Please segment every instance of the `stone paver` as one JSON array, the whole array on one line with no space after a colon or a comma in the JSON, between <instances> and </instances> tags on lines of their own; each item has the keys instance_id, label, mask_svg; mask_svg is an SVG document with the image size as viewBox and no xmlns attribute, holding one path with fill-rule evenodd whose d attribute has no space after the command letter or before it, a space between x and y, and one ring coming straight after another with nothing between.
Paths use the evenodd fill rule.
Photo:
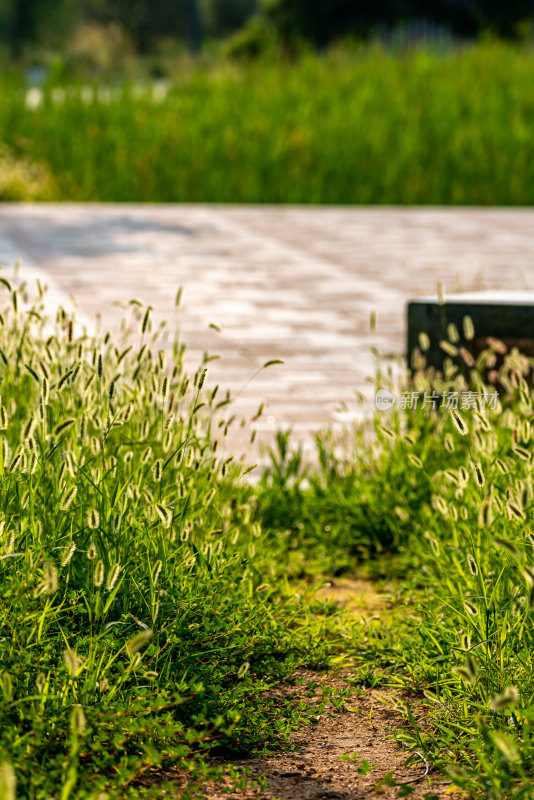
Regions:
<instances>
[{"instance_id":1,"label":"stone paver","mask_svg":"<svg viewBox=\"0 0 534 800\"><path fill-rule=\"evenodd\" d=\"M54 302L73 294L86 318L100 313L105 325L115 325L119 312L113 301L138 297L151 304L160 319L167 319L172 327L178 325L189 350L189 364L196 366L205 350L222 357L209 363L209 383L238 391L267 359L281 358L286 361L261 373L238 395L235 414L252 415L263 400L269 408L257 425L259 439L269 440L276 428L291 425L305 440L316 428L358 414L355 392L364 392L371 403L371 385L366 379L374 373L375 358L370 351L371 344L390 355L404 354L405 304L409 298L433 293L439 280L447 292L485 288L534 288L534 209L345 208L154 205L0 205L0 262L7 265L19 256L29 279L40 274L52 288ZM177 316L174 302L177 286L184 286L183 308ZM369 316L377 310L377 334L369 333ZM212 322L221 327L220 333L209 327ZM243 434L235 440L244 445Z\"/></svg>"}]
</instances>

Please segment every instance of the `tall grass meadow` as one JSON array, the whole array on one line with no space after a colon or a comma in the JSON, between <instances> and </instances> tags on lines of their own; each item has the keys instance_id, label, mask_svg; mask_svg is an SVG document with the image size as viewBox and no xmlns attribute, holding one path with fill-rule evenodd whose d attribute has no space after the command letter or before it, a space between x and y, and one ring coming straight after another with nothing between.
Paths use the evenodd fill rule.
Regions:
<instances>
[{"instance_id":1,"label":"tall grass meadow","mask_svg":"<svg viewBox=\"0 0 534 800\"><path fill-rule=\"evenodd\" d=\"M292 61L277 59L235 63L222 61L174 71L165 85L58 83L52 76L42 89L27 89L22 80L2 78L0 96L0 155L8 171L0 182L0 197L7 200L28 199L99 201L354 204L530 205L534 200L533 148L534 104L534 61L532 47L484 40L477 44L434 51L426 46L390 51L379 45L335 49L323 55L304 55Z\"/></svg>"}]
</instances>

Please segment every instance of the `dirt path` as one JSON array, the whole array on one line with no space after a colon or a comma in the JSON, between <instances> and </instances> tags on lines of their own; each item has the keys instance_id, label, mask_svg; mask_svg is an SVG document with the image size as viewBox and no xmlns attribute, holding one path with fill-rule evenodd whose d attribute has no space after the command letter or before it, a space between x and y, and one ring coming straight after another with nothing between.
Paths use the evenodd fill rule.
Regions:
<instances>
[{"instance_id":1,"label":"dirt path","mask_svg":"<svg viewBox=\"0 0 534 800\"><path fill-rule=\"evenodd\" d=\"M392 738L394 733L404 726L400 706L407 698L395 690L360 689L350 680L359 676L349 666L334 674L300 669L295 676L296 684L282 684L275 692L276 696L286 700L320 700L323 688L338 690L353 686L353 697L345 701L345 710L338 710L331 703L314 721L291 736L292 751L270 755L230 759L215 755L209 760L212 766L233 769L254 779L236 789L230 774L220 781L204 784L196 796L205 800L280 800L362 800L370 798L383 798L387 800L404 797L414 800L459 800L466 797L441 775L432 770L422 756L410 753ZM385 599L367 581L344 577L331 580L316 593L319 598L331 601L361 617L379 615L385 609ZM185 776L177 774L177 794L168 796L180 797L185 785ZM310 687L314 684L313 694L310 699Z\"/></svg>"},{"instance_id":2,"label":"dirt path","mask_svg":"<svg viewBox=\"0 0 534 800\"><path fill-rule=\"evenodd\" d=\"M413 754L410 764L405 764L410 753L390 738L394 731L402 727L402 716L392 705L401 698L389 691L368 690L346 706L353 710L338 711L333 708L322 715L317 723L295 733L291 738L296 751L269 756L236 759L229 762L237 769L250 771L251 775L258 778L263 775L267 781L264 788L253 787L232 791L230 778L219 785L207 784L198 796L209 800L250 800L254 798L289 800L325 800L332 797L341 800L357 800L367 798L390 798L409 797L415 800L458 800L465 795L458 791L441 775L427 770L428 766L422 757ZM342 688L350 674L336 677L327 676L326 680L329 686ZM300 673L300 677L321 682L321 676L312 672ZM212 765L225 766L229 763L220 758L212 758ZM288 687L289 691L295 691L294 687Z\"/></svg>"}]
</instances>

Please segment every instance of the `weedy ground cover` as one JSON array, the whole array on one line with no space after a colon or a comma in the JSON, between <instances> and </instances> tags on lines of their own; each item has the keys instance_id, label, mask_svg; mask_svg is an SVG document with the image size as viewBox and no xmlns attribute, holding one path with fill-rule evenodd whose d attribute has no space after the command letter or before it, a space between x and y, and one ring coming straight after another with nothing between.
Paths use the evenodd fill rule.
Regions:
<instances>
[{"instance_id":1,"label":"weedy ground cover","mask_svg":"<svg viewBox=\"0 0 534 800\"><path fill-rule=\"evenodd\" d=\"M411 388L439 395L468 392L474 401L463 411L424 407L376 413L370 438L362 426L341 456L331 432L318 438L318 467L305 470L287 435L279 435L271 466L254 488L244 480L247 466L219 453L219 441L228 429L229 397L206 382L205 363L192 375L185 374L181 341L169 342L164 326L152 331L151 308L132 300L124 336L84 332L63 309L53 325L44 315L41 300L29 304L26 287L0 279L4 301L0 321L0 785L3 798L121 798L158 795L173 783L163 778L150 787L138 783L149 770L179 769L193 791L213 772L206 757L211 751L263 753L288 746L290 731L312 722L329 702L341 711L349 694L315 699L271 691L284 680L293 682L296 666L320 667L351 662L351 685L398 687L406 723L398 738L473 796L506 800L532 797L534 753L532 672L534 588L532 513L532 362L496 341L467 369L451 329L445 378L426 370L416 373ZM356 570L395 579L392 609L378 620L341 614L333 602L316 600L309 592L323 576ZM494 409L477 400L489 368L503 390Z\"/></svg>"},{"instance_id":2,"label":"weedy ground cover","mask_svg":"<svg viewBox=\"0 0 534 800\"><path fill-rule=\"evenodd\" d=\"M205 386L205 366L189 377L182 368L183 348L177 340L169 353L160 328L152 332L151 310L134 300L129 323L140 330L134 341L81 331L63 309L53 326L44 316L41 302L27 303L27 289L0 278L5 303L0 318L1 399L0 404L0 794L3 800L18 798L138 797L136 782L149 768L182 768L194 783L208 771L202 756L215 745L246 752L284 745L292 728L312 714L306 703L269 698L268 690L306 658L320 665L327 657L303 602L285 590L281 580L275 590L267 583L274 569L261 547L261 528L251 519L250 490L242 480L245 467L217 454L217 436L224 436L228 398ZM161 784L150 791L160 797Z\"/></svg>"},{"instance_id":3,"label":"weedy ground cover","mask_svg":"<svg viewBox=\"0 0 534 800\"><path fill-rule=\"evenodd\" d=\"M531 205L534 201L534 60L532 48L485 41L477 45L438 53L420 48L397 54L374 46L333 51L323 56L304 56L292 62L277 60L238 64L221 63L189 69L172 79L167 93L156 102L153 92L131 87L45 85L41 102L17 80L2 79L0 98L0 140L7 148L6 165L15 157L28 173L28 187L20 183L21 168L10 167L14 179L0 183L3 198L103 201L195 201L245 203L430 204Z\"/></svg>"},{"instance_id":4,"label":"weedy ground cover","mask_svg":"<svg viewBox=\"0 0 534 800\"><path fill-rule=\"evenodd\" d=\"M330 571L345 570L362 547L375 554L371 571L397 577L397 606L387 615L366 625L346 625L346 651L361 664L361 684L396 686L403 690L406 728L397 738L422 754L471 795L498 800L533 797L534 740L533 735L534 570L532 418L533 414L532 361L494 339L476 361L458 346L458 332L452 328L442 348L449 354L443 378L431 370L420 370L401 388L438 397L437 404L377 413L373 422L375 440L368 448L358 449L362 429L343 457L335 456L330 434L318 441L321 470L311 477L301 470L298 453L291 454L287 441L281 438L275 466L264 477L261 513L275 529L285 517L292 527L288 533L310 548L311 560L292 558L301 574L312 573L324 558ZM396 551L396 557L381 555L372 537L380 532L378 540ZM497 384L501 393L497 404L487 403ZM383 378L378 375L378 386L399 391ZM465 319L466 339L473 336L472 323ZM280 493L291 513L276 500ZM498 383L485 384L484 375Z\"/></svg>"}]
</instances>

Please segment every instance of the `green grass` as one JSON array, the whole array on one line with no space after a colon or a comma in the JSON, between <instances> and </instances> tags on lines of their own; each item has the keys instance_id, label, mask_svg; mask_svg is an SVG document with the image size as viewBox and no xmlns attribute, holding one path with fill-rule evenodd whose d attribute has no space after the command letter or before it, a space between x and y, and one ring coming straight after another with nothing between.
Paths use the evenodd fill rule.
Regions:
<instances>
[{"instance_id":1,"label":"green grass","mask_svg":"<svg viewBox=\"0 0 534 800\"><path fill-rule=\"evenodd\" d=\"M279 525L274 512L286 503L296 516L285 519L298 537L298 514L304 509L304 520L315 519L306 543L312 558L301 562L310 573L322 559L331 571L348 569L362 544L369 547L368 530L374 531L379 542L393 546L396 555L377 553L368 568L374 573L397 577L396 604L392 612L363 626L347 624L345 654L360 663L360 684L391 686L402 691L406 727L397 738L421 754L471 796L505 800L531 798L534 779L534 683L532 665L534 646L534 574L532 418L533 408L532 361L511 350L498 370L502 396L495 409L484 404L454 413L441 409L378 411L373 422L376 440L366 448L361 446L361 430L343 456L335 456L331 434L319 440L319 453L324 464L312 477L297 468L299 456L288 454L285 440L277 464L264 479L263 516L270 524ZM467 374L459 355L449 361L446 380L426 371L417 374L408 389L435 393L456 392L461 403L463 391L494 393L494 387L485 387L481 376L505 348L496 341ZM291 476L283 477L283 463L295 465ZM383 376L378 375L378 385L389 388ZM282 499L272 495L275 481Z\"/></svg>"},{"instance_id":2,"label":"green grass","mask_svg":"<svg viewBox=\"0 0 534 800\"><path fill-rule=\"evenodd\" d=\"M328 708L342 710L351 693L356 700L365 687L388 686L398 689L406 723L396 736L472 796L504 800L530 799L534 773L533 703L534 575L532 417L534 391L526 379L534 364L512 350L498 370L503 393L497 408L470 408L457 418L442 409L378 413L370 423L346 437L341 455L332 432L318 437L318 467L306 469L287 435L279 435L271 466L255 487L246 482L246 465L218 453L231 417L231 398L210 383L203 363L193 375L184 374L182 342L170 343L164 329L152 330L151 310L136 300L127 305L131 337L85 332L61 309L54 323L44 317L41 300L29 304L26 287L1 279L0 333L0 798L62 799L156 797L173 786L166 769L176 766L194 793L213 772L208 754L262 754L288 747L291 730L310 724ZM363 621L312 594L323 577L350 571L385 577L392 586L390 611ZM495 363L500 344L496 342L464 379L451 359L445 380L427 371L416 374L415 385L419 391L482 391L482 371ZM341 692L324 691L318 699L298 687L297 666L321 669L350 662L351 679ZM296 686L293 692L272 692L283 681ZM156 770L161 778L149 788L143 778Z\"/></svg>"},{"instance_id":3,"label":"green grass","mask_svg":"<svg viewBox=\"0 0 534 800\"><path fill-rule=\"evenodd\" d=\"M269 698L265 693L304 660L325 664L326 650L316 639L306 606L278 581L276 589L268 584L272 569L261 542L261 529L251 518L245 467L217 454L217 435L223 438L228 399L204 385L205 367L189 377L182 370L183 347L176 341L169 362L151 327L150 312L136 301L130 305L130 322L140 330L133 341L85 335L62 310L54 326L42 316L40 305L25 303L26 290L1 279L5 302L0 321L1 396L0 423L0 796L6 800L16 797L41 798L123 797L150 796L138 783L149 768L178 767L195 782L207 771L202 755L214 747L248 752L283 746L291 729L311 715L311 704ZM160 797L161 785L150 790Z\"/></svg>"},{"instance_id":4,"label":"green grass","mask_svg":"<svg viewBox=\"0 0 534 800\"><path fill-rule=\"evenodd\" d=\"M4 81L0 102L0 138L16 156L41 166L51 177L45 198L94 201L194 201L244 203L412 204L530 205L534 200L534 50L497 42L487 42L438 55L422 50L395 55L374 47L303 57L294 63L274 62L201 68L178 75L163 103L137 96L131 87L86 103L76 91L59 101L49 86L41 106L33 111L25 108L23 87ZM30 187L27 193L7 187L2 194L7 199L44 196Z\"/></svg>"}]
</instances>

